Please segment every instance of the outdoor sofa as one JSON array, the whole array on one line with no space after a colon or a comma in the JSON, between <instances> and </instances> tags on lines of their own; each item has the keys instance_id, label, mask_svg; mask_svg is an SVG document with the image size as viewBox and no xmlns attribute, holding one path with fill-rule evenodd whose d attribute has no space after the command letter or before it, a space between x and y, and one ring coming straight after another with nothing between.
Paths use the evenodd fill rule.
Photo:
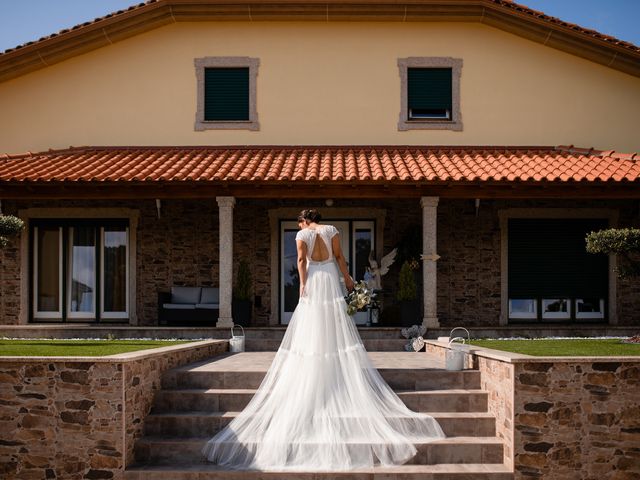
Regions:
<instances>
[{"instance_id":1,"label":"outdoor sofa","mask_svg":"<svg viewBox=\"0 0 640 480\"><path fill-rule=\"evenodd\" d=\"M159 292L158 297L158 317L160 325L192 326L197 325L215 326L217 320L219 315L219 288L215 287L172 286L169 292Z\"/></svg>"}]
</instances>

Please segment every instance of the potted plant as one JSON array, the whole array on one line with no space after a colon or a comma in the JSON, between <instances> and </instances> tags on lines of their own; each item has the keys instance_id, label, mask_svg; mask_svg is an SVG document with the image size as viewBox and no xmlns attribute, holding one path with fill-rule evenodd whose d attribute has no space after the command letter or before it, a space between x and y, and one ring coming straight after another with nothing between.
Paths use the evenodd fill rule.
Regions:
<instances>
[{"instance_id":1,"label":"potted plant","mask_svg":"<svg viewBox=\"0 0 640 480\"><path fill-rule=\"evenodd\" d=\"M251 292L251 274L249 265L247 261L241 260L238 265L238 270L236 280L236 284L233 290L232 315L234 322L245 327L249 325L251 318L252 311Z\"/></svg>"},{"instance_id":2,"label":"potted plant","mask_svg":"<svg viewBox=\"0 0 640 480\"><path fill-rule=\"evenodd\" d=\"M405 261L402 265L399 277L399 288L396 297L400 305L401 326L409 326L421 323L419 316L419 307L417 291L417 285L414 274L414 262L417 267L417 262Z\"/></svg>"},{"instance_id":3,"label":"potted plant","mask_svg":"<svg viewBox=\"0 0 640 480\"><path fill-rule=\"evenodd\" d=\"M9 241L8 237L17 235L24 227L24 222L17 217L9 215L4 215L0 214L0 248L3 248L8 245Z\"/></svg>"}]
</instances>

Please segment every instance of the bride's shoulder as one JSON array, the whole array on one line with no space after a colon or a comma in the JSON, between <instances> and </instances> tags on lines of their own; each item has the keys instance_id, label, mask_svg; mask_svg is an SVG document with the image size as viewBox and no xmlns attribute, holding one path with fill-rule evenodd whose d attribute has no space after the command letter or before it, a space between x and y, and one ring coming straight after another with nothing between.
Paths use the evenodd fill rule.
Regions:
<instances>
[{"instance_id":1,"label":"bride's shoulder","mask_svg":"<svg viewBox=\"0 0 640 480\"><path fill-rule=\"evenodd\" d=\"M324 229L328 232L330 237L332 237L338 233L338 231L336 227L330 224L323 224Z\"/></svg>"}]
</instances>

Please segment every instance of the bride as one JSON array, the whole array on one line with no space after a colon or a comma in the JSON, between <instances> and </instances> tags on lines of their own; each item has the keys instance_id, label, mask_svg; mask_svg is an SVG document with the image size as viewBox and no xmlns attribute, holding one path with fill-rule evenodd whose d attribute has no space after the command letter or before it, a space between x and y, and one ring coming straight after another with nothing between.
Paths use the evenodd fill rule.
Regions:
<instances>
[{"instance_id":1,"label":"bride","mask_svg":"<svg viewBox=\"0 0 640 480\"><path fill-rule=\"evenodd\" d=\"M347 288L352 291L354 285L341 250L338 231L335 227L320 223L321 216L316 210L303 210L298 218L300 230L296 236L300 282L300 298L272 364L256 393L244 411L205 445L203 453L209 461L230 469L333 471L372 467L377 464L388 466L405 463L418 452L412 442L428 442L446 437L434 417L409 410L387 384L372 364L353 321L346 313L346 304L340 286L338 268L342 274Z\"/></svg>"}]
</instances>

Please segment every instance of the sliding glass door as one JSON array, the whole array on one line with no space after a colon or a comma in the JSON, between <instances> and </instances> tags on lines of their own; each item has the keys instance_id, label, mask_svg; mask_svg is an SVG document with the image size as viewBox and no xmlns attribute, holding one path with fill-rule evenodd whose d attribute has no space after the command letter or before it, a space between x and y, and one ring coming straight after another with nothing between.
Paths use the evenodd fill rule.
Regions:
<instances>
[{"instance_id":1,"label":"sliding glass door","mask_svg":"<svg viewBox=\"0 0 640 480\"><path fill-rule=\"evenodd\" d=\"M80 221L61 221L33 222L32 237L33 252L32 261L32 318L41 321L96 321L112 319L126 319L129 315L129 261L129 237L127 225L122 222Z\"/></svg>"}]
</instances>

